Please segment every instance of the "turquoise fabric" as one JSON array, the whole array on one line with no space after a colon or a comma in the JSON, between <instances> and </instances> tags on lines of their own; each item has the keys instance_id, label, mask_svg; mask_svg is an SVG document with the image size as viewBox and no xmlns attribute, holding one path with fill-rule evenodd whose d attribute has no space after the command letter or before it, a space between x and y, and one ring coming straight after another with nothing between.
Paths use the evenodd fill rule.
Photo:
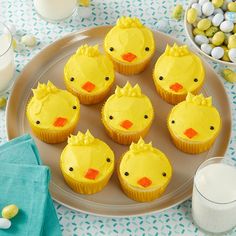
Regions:
<instances>
[{"instance_id":1,"label":"turquoise fabric","mask_svg":"<svg viewBox=\"0 0 236 236\"><path fill-rule=\"evenodd\" d=\"M20 210L17 216L11 220L12 224L11 228L6 230L0 230L0 236L6 236L12 235L21 236L60 236L61 234L60 227L51 197L48 190L48 186L50 179L50 172L48 166L43 166L35 143L29 135L25 135L15 139L1 146L0 147L0 209L9 204L16 204L20 209Z\"/></svg>"}]
</instances>

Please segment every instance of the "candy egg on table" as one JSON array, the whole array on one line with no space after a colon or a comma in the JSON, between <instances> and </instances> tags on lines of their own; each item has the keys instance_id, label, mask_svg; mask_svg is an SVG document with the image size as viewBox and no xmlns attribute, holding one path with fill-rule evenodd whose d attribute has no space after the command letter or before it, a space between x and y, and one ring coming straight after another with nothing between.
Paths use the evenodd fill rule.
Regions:
<instances>
[{"instance_id":1,"label":"candy egg on table","mask_svg":"<svg viewBox=\"0 0 236 236\"><path fill-rule=\"evenodd\" d=\"M202 35L196 35L194 39L195 39L195 42L199 45L206 43L209 43L209 40L206 36Z\"/></svg>"},{"instance_id":2,"label":"candy egg on table","mask_svg":"<svg viewBox=\"0 0 236 236\"><path fill-rule=\"evenodd\" d=\"M220 45L224 42L225 36L225 34L223 32L219 31L220 32L216 32L212 38L212 42L215 46L219 46Z\"/></svg>"},{"instance_id":3,"label":"candy egg on table","mask_svg":"<svg viewBox=\"0 0 236 236\"><path fill-rule=\"evenodd\" d=\"M202 12L205 16L209 16L213 14L214 10L214 7L212 3L211 2L207 2L203 4L202 7Z\"/></svg>"},{"instance_id":4,"label":"candy egg on table","mask_svg":"<svg viewBox=\"0 0 236 236\"><path fill-rule=\"evenodd\" d=\"M196 9L197 11L197 15L200 16L202 15L202 12L201 5L197 3L193 3L191 7Z\"/></svg>"},{"instance_id":5,"label":"candy egg on table","mask_svg":"<svg viewBox=\"0 0 236 236\"><path fill-rule=\"evenodd\" d=\"M236 73L233 71L229 69L224 69L222 72L222 74L225 80L226 80L231 83L235 83L236 81Z\"/></svg>"},{"instance_id":6,"label":"candy egg on table","mask_svg":"<svg viewBox=\"0 0 236 236\"><path fill-rule=\"evenodd\" d=\"M224 0L212 0L212 4L213 4L215 8L218 8L222 6L224 2Z\"/></svg>"},{"instance_id":7,"label":"candy egg on table","mask_svg":"<svg viewBox=\"0 0 236 236\"><path fill-rule=\"evenodd\" d=\"M205 18L206 19L202 19L198 22L197 27L199 29L203 31L208 30L206 29L210 28L211 24L211 21L210 20Z\"/></svg>"},{"instance_id":8,"label":"candy egg on table","mask_svg":"<svg viewBox=\"0 0 236 236\"><path fill-rule=\"evenodd\" d=\"M232 2L228 3L227 8L228 6L228 10L232 12L236 12L236 2Z\"/></svg>"},{"instance_id":9,"label":"candy egg on table","mask_svg":"<svg viewBox=\"0 0 236 236\"><path fill-rule=\"evenodd\" d=\"M210 55L213 48L210 44L203 43L205 44L202 44L200 48L202 48L200 49L208 55Z\"/></svg>"},{"instance_id":10,"label":"candy egg on table","mask_svg":"<svg viewBox=\"0 0 236 236\"><path fill-rule=\"evenodd\" d=\"M194 8L190 8L187 12L187 19L188 23L193 24L197 19L197 10Z\"/></svg>"},{"instance_id":11,"label":"candy egg on table","mask_svg":"<svg viewBox=\"0 0 236 236\"><path fill-rule=\"evenodd\" d=\"M230 60L235 63L236 63L236 48L231 48L233 49L229 49L228 55Z\"/></svg>"},{"instance_id":12,"label":"candy egg on table","mask_svg":"<svg viewBox=\"0 0 236 236\"><path fill-rule=\"evenodd\" d=\"M173 11L172 16L174 19L178 20L182 17L183 7L181 4L179 4L175 6Z\"/></svg>"},{"instance_id":13,"label":"candy egg on table","mask_svg":"<svg viewBox=\"0 0 236 236\"><path fill-rule=\"evenodd\" d=\"M225 20L227 21L223 21L220 25L220 30L226 33L228 33L232 31L234 27L234 26L233 22L229 21Z\"/></svg>"},{"instance_id":14,"label":"candy egg on table","mask_svg":"<svg viewBox=\"0 0 236 236\"><path fill-rule=\"evenodd\" d=\"M218 13L213 17L212 21L212 25L214 26L218 26L223 22L224 18L223 14L219 13Z\"/></svg>"},{"instance_id":15,"label":"candy egg on table","mask_svg":"<svg viewBox=\"0 0 236 236\"><path fill-rule=\"evenodd\" d=\"M223 57L224 53L224 49L221 47L217 47L213 48L211 52L211 56L216 59L219 59Z\"/></svg>"},{"instance_id":16,"label":"candy egg on table","mask_svg":"<svg viewBox=\"0 0 236 236\"><path fill-rule=\"evenodd\" d=\"M16 216L17 215L19 210L17 206L13 204L5 206L2 210L2 216L3 218L10 219Z\"/></svg>"},{"instance_id":17,"label":"candy egg on table","mask_svg":"<svg viewBox=\"0 0 236 236\"><path fill-rule=\"evenodd\" d=\"M0 229L9 229L11 226L11 221L5 218L0 218Z\"/></svg>"}]
</instances>

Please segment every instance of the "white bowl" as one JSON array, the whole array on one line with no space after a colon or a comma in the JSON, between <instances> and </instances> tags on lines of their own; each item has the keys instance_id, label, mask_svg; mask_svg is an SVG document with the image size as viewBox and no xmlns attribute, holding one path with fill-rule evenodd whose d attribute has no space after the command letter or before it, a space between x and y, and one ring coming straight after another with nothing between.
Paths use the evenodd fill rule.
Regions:
<instances>
[{"instance_id":1,"label":"white bowl","mask_svg":"<svg viewBox=\"0 0 236 236\"><path fill-rule=\"evenodd\" d=\"M185 12L184 19L184 25L185 31L189 40L190 40L194 48L201 54L207 58L214 62L219 63L222 65L232 67L236 67L236 63L224 61L222 60L216 59L202 51L199 46L195 43L193 33L192 35L192 30L193 26L187 22L187 12L190 8L192 4L192 2L191 1L187 8Z\"/></svg>"}]
</instances>

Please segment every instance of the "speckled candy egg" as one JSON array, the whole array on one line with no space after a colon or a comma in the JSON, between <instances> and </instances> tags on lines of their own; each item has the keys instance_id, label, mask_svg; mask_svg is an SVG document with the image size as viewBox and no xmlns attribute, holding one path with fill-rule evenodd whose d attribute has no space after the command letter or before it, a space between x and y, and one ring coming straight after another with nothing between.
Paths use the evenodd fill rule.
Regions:
<instances>
[{"instance_id":1,"label":"speckled candy egg","mask_svg":"<svg viewBox=\"0 0 236 236\"><path fill-rule=\"evenodd\" d=\"M225 15L225 19L234 23L236 23L236 12L226 12Z\"/></svg>"},{"instance_id":2,"label":"speckled candy egg","mask_svg":"<svg viewBox=\"0 0 236 236\"><path fill-rule=\"evenodd\" d=\"M235 63L236 63L236 48L233 48L229 50L228 55L231 61Z\"/></svg>"},{"instance_id":3,"label":"speckled candy egg","mask_svg":"<svg viewBox=\"0 0 236 236\"><path fill-rule=\"evenodd\" d=\"M224 53L224 49L221 47L217 47L213 48L211 52L211 56L216 59L219 59L223 57Z\"/></svg>"},{"instance_id":4,"label":"speckled candy egg","mask_svg":"<svg viewBox=\"0 0 236 236\"><path fill-rule=\"evenodd\" d=\"M234 27L234 24L230 21L223 21L220 25L220 30L226 33L228 33L232 31Z\"/></svg>"},{"instance_id":5,"label":"speckled candy egg","mask_svg":"<svg viewBox=\"0 0 236 236\"><path fill-rule=\"evenodd\" d=\"M202 44L200 48L201 48L202 51L208 55L210 55L212 50L212 46L209 44L203 43L205 44Z\"/></svg>"},{"instance_id":6,"label":"speckled candy egg","mask_svg":"<svg viewBox=\"0 0 236 236\"><path fill-rule=\"evenodd\" d=\"M212 3L211 2L207 2L203 4L202 7L202 12L205 16L209 16L213 14L214 10L214 7Z\"/></svg>"},{"instance_id":7,"label":"speckled candy egg","mask_svg":"<svg viewBox=\"0 0 236 236\"><path fill-rule=\"evenodd\" d=\"M209 40L206 36L202 35L196 35L194 39L195 39L195 42L199 45L206 43L209 43Z\"/></svg>"}]
</instances>

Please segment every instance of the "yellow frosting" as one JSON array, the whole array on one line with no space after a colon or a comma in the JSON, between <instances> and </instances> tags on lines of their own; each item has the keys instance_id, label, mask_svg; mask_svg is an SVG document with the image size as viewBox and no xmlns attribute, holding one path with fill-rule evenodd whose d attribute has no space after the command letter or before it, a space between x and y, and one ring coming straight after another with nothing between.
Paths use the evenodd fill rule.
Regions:
<instances>
[{"instance_id":1,"label":"yellow frosting","mask_svg":"<svg viewBox=\"0 0 236 236\"><path fill-rule=\"evenodd\" d=\"M77 52L73 55L70 58L66 64L64 70L65 79L68 85L76 91L83 94L89 94L93 95L98 94L102 92L113 83L114 79L114 72L113 65L111 61L107 56L100 53L98 49L98 45L93 46L83 45L78 48ZM89 82L95 85L95 88L89 92L82 88L85 83ZM70 78L74 78L73 82ZM109 77L108 81L106 77Z\"/></svg>"},{"instance_id":2,"label":"yellow frosting","mask_svg":"<svg viewBox=\"0 0 236 236\"><path fill-rule=\"evenodd\" d=\"M115 130L120 131L130 132L137 131L141 131L150 124L153 119L154 115L154 111L151 102L148 97L141 92L141 89L137 83L133 88L128 81L123 88L117 87L114 94L108 98L104 106L102 114L103 114L103 119L109 127ZM128 130L122 127L121 123L126 120L130 120L133 124ZM145 115L149 116L145 119L144 117ZM114 118L110 119L110 117L111 116Z\"/></svg>"},{"instance_id":3,"label":"yellow frosting","mask_svg":"<svg viewBox=\"0 0 236 236\"><path fill-rule=\"evenodd\" d=\"M187 45L181 46L174 44L173 47L167 46L165 52L161 55L157 61L155 66L154 73L155 82L161 86L165 90L172 93L179 94L186 94L187 92L191 92L198 88L203 82L205 75L205 71L200 58L190 51L187 47ZM180 84L183 88L182 87L179 91L175 91L170 88L171 84L172 85L176 83ZM160 80L160 76L164 77ZM195 83L194 79L198 79Z\"/></svg>"},{"instance_id":4,"label":"yellow frosting","mask_svg":"<svg viewBox=\"0 0 236 236\"><path fill-rule=\"evenodd\" d=\"M173 108L168 118L168 126L174 134L176 136L184 140L192 142L198 142L198 141L202 142L206 141L210 139L218 133L221 127L221 119L219 113L216 108L212 104L212 97L205 98L202 94L194 96L190 93L187 94L186 100L180 103ZM184 134L186 130L191 128L198 133L191 138L190 138Z\"/></svg>"},{"instance_id":5,"label":"yellow frosting","mask_svg":"<svg viewBox=\"0 0 236 236\"><path fill-rule=\"evenodd\" d=\"M105 39L104 44L105 49L107 53L108 53L114 58L119 61L124 62L128 62L122 58L122 55L129 53L133 53L136 57L133 61L128 63L135 64L143 61L152 55L155 49L155 44L152 32L141 23L137 18L126 17L122 17L118 19L116 24L108 33ZM115 50L110 51L111 46ZM147 46L149 49L147 52L145 49Z\"/></svg>"},{"instance_id":6,"label":"yellow frosting","mask_svg":"<svg viewBox=\"0 0 236 236\"><path fill-rule=\"evenodd\" d=\"M64 149L61 155L61 167L64 173L65 173L69 176L77 181L84 182L91 182L95 183L97 181L101 180L113 171L114 163L114 153L107 144L100 140L92 136L88 129L87 132L84 134L80 132L75 136L71 135L68 139L68 145ZM94 169L99 171L95 179L90 179L85 177L89 169ZM74 168L71 172L70 168Z\"/></svg>"},{"instance_id":7,"label":"yellow frosting","mask_svg":"<svg viewBox=\"0 0 236 236\"><path fill-rule=\"evenodd\" d=\"M70 125L76 121L79 113L80 107L79 100L73 95L67 91L59 89L55 86L54 86L49 80L47 84L41 84L39 83L37 88L32 90L34 95L30 101L27 108L27 116L31 123L39 128L51 130L66 130ZM53 126L57 118L65 118L67 121L63 127L59 127ZM36 124L37 120L41 123ZM72 109L75 105L76 109Z\"/></svg>"},{"instance_id":8,"label":"yellow frosting","mask_svg":"<svg viewBox=\"0 0 236 236\"><path fill-rule=\"evenodd\" d=\"M164 153L157 149L153 147L151 143L146 144L141 137L137 144L132 143L129 149L122 158L119 169L121 178L129 184L135 187L146 189L150 189L154 187L162 187L168 183L172 175L172 168L170 163ZM145 187L141 186L138 182L140 179L145 177L152 181L151 186ZM124 175L127 171L129 175Z\"/></svg>"}]
</instances>

